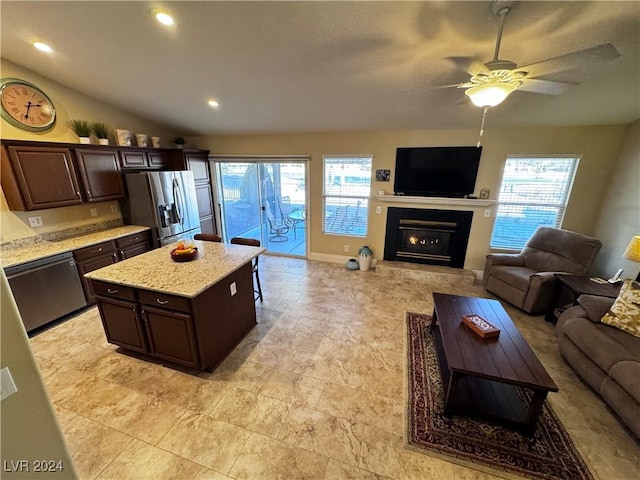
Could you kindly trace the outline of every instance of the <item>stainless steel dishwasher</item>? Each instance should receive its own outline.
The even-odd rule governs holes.
[[[87,305],[75,262],[72,253],[65,253],[11,267],[4,269],[27,332]]]

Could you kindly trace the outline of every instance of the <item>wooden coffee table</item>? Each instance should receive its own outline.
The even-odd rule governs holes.
[[[476,414],[497,419],[527,435],[533,435],[547,392],[557,392],[558,388],[505,311],[498,300],[433,293],[434,309],[432,323],[432,332],[437,347],[445,394],[445,414],[450,415],[454,413]],[[462,323],[462,315],[477,314],[501,330],[498,337],[484,339]],[[517,392],[518,388],[531,390],[530,402]]]

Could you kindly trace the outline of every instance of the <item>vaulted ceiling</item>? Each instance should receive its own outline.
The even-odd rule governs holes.
[[[462,89],[438,87],[470,80],[459,57],[489,61],[493,57],[499,21],[486,1],[358,2],[221,2],[155,2],[141,1],[109,2],[2,1],[1,9],[1,56],[7,60],[132,113],[188,135],[231,133],[307,132],[388,129],[478,128],[482,110],[472,105]],[[616,59],[587,61],[569,71],[551,73],[540,78],[576,83],[563,94],[549,95],[517,91],[488,113],[487,125],[500,126],[627,124],[640,116],[640,5],[637,1],[549,2],[514,2],[506,20],[499,57],[524,65],[610,42],[621,55]],[[172,27],[163,26],[152,17],[151,9],[162,7],[176,19]],[[33,48],[31,42],[38,40],[48,43],[55,51],[47,55]],[[210,98],[220,102],[216,110],[206,104]]]

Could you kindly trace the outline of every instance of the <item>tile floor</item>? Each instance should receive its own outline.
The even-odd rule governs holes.
[[[339,265],[266,255],[260,262],[265,301],[257,306],[259,323],[214,373],[204,373],[142,360],[107,343],[95,307],[31,339],[31,343],[80,476],[84,479],[385,479],[419,479],[462,480],[499,478],[403,448],[405,425],[405,373],[404,332],[405,310],[432,313],[431,291],[487,296],[483,289],[459,282],[422,282],[376,272],[350,272]],[[512,317],[561,389],[548,397],[597,479],[638,479],[640,447],[601,401],[585,386],[559,356],[552,327],[540,317],[529,317],[507,306]]]

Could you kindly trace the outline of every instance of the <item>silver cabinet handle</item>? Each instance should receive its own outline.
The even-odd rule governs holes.
[[[109,288],[107,288],[107,293],[112,294],[118,293],[118,290],[116,289],[113,290]]]
[[[158,304],[163,305],[167,304],[170,302],[168,301],[162,301],[158,298],[157,297],[156,301]]]
[[[121,257],[123,260],[126,259],[126,252],[124,250],[120,250],[120,253]]]
[[[81,199],[81,196],[79,191],[77,191],[75,192],[78,199]]]
[[[104,249],[101,247],[95,250],[92,250],[92,253],[98,253],[102,251]]]
[[[116,263],[120,260],[119,259],[116,252],[115,251],[112,255],[112,257],[114,261],[114,263]]]
[[[88,190],[86,191],[88,198],[92,198],[92,194],[91,194],[90,190]]]

